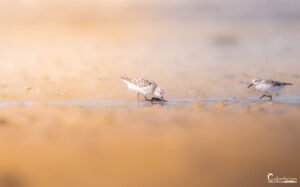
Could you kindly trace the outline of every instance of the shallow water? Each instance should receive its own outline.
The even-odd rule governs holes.
[[[134,101],[110,100],[88,99],[87,98],[81,99],[52,100],[44,101],[25,100],[13,101],[0,101],[0,108],[4,109],[10,107],[23,106],[28,107],[42,105],[46,105],[62,107],[82,107],[91,108],[114,107],[131,107],[148,106],[159,105],[168,107],[177,106],[186,106],[196,104],[201,104],[205,106],[213,105],[221,103],[225,106],[241,106],[241,107],[253,104],[273,103],[274,104],[296,105],[300,105],[300,97],[295,96],[293,97],[274,97],[272,101],[265,99],[260,99],[254,96],[248,97],[250,96],[242,98],[232,97],[216,97],[196,99],[197,98],[171,98],[166,102],[161,102],[157,101],[153,102],[142,100],[140,102]]]

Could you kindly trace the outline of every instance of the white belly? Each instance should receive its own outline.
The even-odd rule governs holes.
[[[269,93],[276,92],[282,89],[284,86],[273,86],[270,84],[258,84],[257,86],[256,84],[256,89],[260,91]]]

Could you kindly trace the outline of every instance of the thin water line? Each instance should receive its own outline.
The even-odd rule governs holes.
[[[270,101],[258,99],[257,97],[252,97],[246,96],[248,97],[238,98],[233,96],[231,97],[214,97],[198,99],[192,98],[174,98],[167,100],[169,101],[164,103],[158,102],[152,102],[154,103],[144,101],[137,103],[134,101],[130,102],[126,102],[119,100],[106,100],[88,99],[82,98],[84,99],[57,100],[40,101],[36,100],[14,100],[0,101],[0,108],[12,107],[19,106],[24,106],[28,107],[36,105],[64,106],[68,107],[71,106],[94,107],[106,107],[121,106],[125,107],[142,106],[152,106],[152,104],[159,104],[164,106],[168,106],[181,105],[183,106],[191,104],[200,104],[209,105],[216,104],[222,102],[227,105],[246,105],[256,103],[262,103]],[[272,102],[275,103],[295,105],[300,105],[300,96],[292,96],[290,97],[275,97]]]

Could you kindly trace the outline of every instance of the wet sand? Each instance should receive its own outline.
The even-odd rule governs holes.
[[[124,20],[105,21],[43,21],[35,20],[3,22],[0,34],[0,99],[0,187],[46,186],[65,187],[103,186],[112,187],[147,187],[250,186],[267,186],[267,175],[270,171],[276,176],[300,177],[300,96],[299,50],[300,42],[300,21],[236,20],[200,19],[175,21],[169,20]],[[118,78],[123,74],[134,77],[142,77],[154,79],[165,91],[168,102],[163,105],[144,102],[137,104],[135,94],[127,89],[125,84]],[[270,78],[294,83],[278,95],[274,95],[274,101],[259,100],[260,93],[246,87],[254,77]]]

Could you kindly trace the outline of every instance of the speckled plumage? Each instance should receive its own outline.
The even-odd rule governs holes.
[[[159,98],[163,99],[164,95],[164,91],[160,88],[158,86],[154,81],[148,79],[140,78],[130,78],[125,75],[124,74],[121,78],[127,85],[129,89],[137,92],[138,93],[137,97],[139,98],[139,94],[143,94],[147,100],[146,94],[153,94]]]
[[[269,79],[265,79],[257,78],[255,79],[253,79],[251,84],[247,87],[249,88],[253,86],[255,87],[255,89],[260,91],[264,93],[260,98],[267,97],[269,97],[272,101],[272,97],[271,93],[276,92],[280,90],[286,86],[291,85],[293,85],[290,83],[277,81]]]
[[[158,86],[157,85],[154,81],[148,79],[140,78],[136,78],[132,79],[126,76],[121,76],[122,79],[127,81],[137,86],[142,88],[146,87],[150,87],[150,86],[154,88]]]

